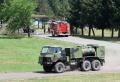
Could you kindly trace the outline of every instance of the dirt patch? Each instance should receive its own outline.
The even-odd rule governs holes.
[[[115,70],[120,70],[120,48],[118,47],[106,47],[106,52],[105,61],[104,70],[112,70],[110,71]]]

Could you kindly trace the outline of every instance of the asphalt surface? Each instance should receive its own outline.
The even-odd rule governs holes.
[[[68,36],[70,37],[51,37],[50,35],[46,35],[40,34],[39,35],[35,35],[33,36],[40,37],[50,39],[52,39],[62,41],[70,42],[78,44],[85,44],[83,45],[92,44],[96,44],[100,45],[105,46],[105,52],[106,56],[105,58],[106,62],[105,64],[100,71],[94,72],[96,71],[85,72],[75,71],[67,72],[59,74],[55,73],[50,73],[38,72],[34,72],[18,73],[8,73],[0,74],[0,81],[8,80],[21,79],[39,78],[48,77],[58,76],[69,75],[78,75],[89,74],[93,74],[108,73],[120,73],[120,53],[119,55],[120,49],[120,44],[113,43],[105,41],[100,41],[96,40],[86,39],[74,37]],[[60,44],[58,43],[57,43],[58,45]]]

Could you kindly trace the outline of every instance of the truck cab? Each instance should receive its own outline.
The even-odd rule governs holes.
[[[56,47],[51,46],[53,47],[49,46],[44,46],[41,51],[39,59],[39,62],[42,66],[43,64],[43,67],[44,71],[49,72],[51,72],[54,67],[55,66],[57,62],[66,62],[65,52],[64,54],[63,52],[63,48],[62,47],[58,47],[54,46]],[[62,69],[61,72],[63,71]]]
[[[56,62],[64,57],[62,54],[62,48],[60,47],[54,47],[48,46],[44,46],[42,49],[40,55],[41,53],[41,57],[39,58],[41,58],[41,62],[39,62],[43,65],[54,64],[52,63]]]

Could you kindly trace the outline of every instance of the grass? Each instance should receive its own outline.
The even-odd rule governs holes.
[[[103,38],[99,36],[92,36],[90,37],[86,35],[82,36],[83,35],[72,35],[75,37],[79,37],[89,39],[99,40],[103,41],[107,41],[116,43],[120,43],[120,38],[116,37],[110,38],[112,37],[105,37]]]
[[[41,38],[37,38],[33,37],[32,38],[18,37],[1,36],[0,37],[0,73],[17,72],[22,72],[37,71],[41,71],[42,69],[42,68],[38,63],[38,59],[42,46],[47,45],[54,45],[58,44],[56,45],[66,46],[70,45],[73,46],[73,44],[66,42],[59,41],[46,39]]]
[[[94,37],[92,33],[90,38],[88,35],[88,29],[84,29],[84,36],[78,34],[74,34],[73,36],[78,37],[90,39],[100,40],[113,42],[116,43],[120,43],[120,38],[117,37],[118,33],[118,31],[114,31],[114,36],[115,37],[111,38],[111,31],[109,30],[105,30],[104,35],[106,36],[104,38],[100,37],[102,36],[101,33],[102,35],[101,30],[97,29],[94,29],[95,33],[95,35]],[[81,34],[81,31],[80,32]]]
[[[52,81],[57,82],[120,82],[120,73],[112,73],[110,74],[98,74],[92,75],[94,74],[90,75],[75,75],[71,76],[73,75],[67,76],[57,76],[53,78],[54,77],[50,77],[39,79],[40,78],[32,79],[21,80],[17,80],[5,81],[8,82],[54,82]]]
[[[97,37],[101,37],[102,35],[101,36],[102,32],[101,29],[95,29],[94,27],[95,34]],[[104,32],[105,37],[111,37],[111,30],[105,29]],[[84,29],[84,30],[85,35],[89,35],[88,34],[89,29]],[[118,31],[114,31],[114,37],[117,37],[118,35]],[[91,33],[92,35],[90,36],[93,36],[93,33]]]

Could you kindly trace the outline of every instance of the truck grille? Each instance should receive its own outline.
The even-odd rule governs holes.
[[[51,58],[47,57],[43,57],[43,62],[51,62]]]

